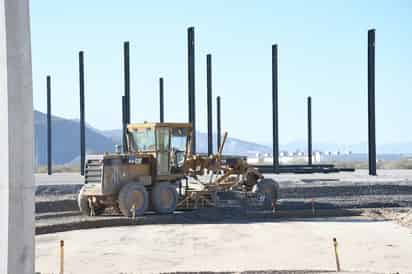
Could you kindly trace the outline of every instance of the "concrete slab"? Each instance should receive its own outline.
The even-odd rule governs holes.
[[[34,136],[32,82],[29,10],[28,0],[0,0],[0,145],[0,261],[0,273],[10,273],[33,274],[34,270],[34,190],[33,167],[33,142]]]
[[[66,185],[79,184],[83,184],[84,182],[84,177],[82,176],[78,173],[55,173],[51,175],[49,175],[45,173],[38,173],[36,174],[35,175],[35,181],[36,185]]]
[[[303,174],[264,174],[265,177],[272,178],[281,183],[281,186],[287,187],[297,184],[301,185],[310,183],[319,185],[338,184],[372,184],[370,183],[383,184],[393,183],[400,184],[412,184],[412,170],[408,170],[378,170],[378,176],[368,176],[368,170],[357,170],[354,172],[346,172],[323,174],[325,173]],[[82,176],[78,173],[56,173],[50,176],[44,173],[39,173],[35,175],[36,185],[47,185],[70,184],[83,184],[84,180]]]
[[[335,270],[335,259],[333,251],[332,238],[337,237],[342,270],[349,271],[400,273],[412,273],[412,243],[411,230],[389,221],[375,221],[358,217],[348,218],[295,220],[267,223],[207,224],[191,225],[154,225],[111,228],[67,232],[36,236],[36,270],[48,273],[57,272],[59,264],[59,240],[65,240],[65,268],[68,273],[150,273],[182,271],[226,271],[303,269],[322,270]]]
[[[403,169],[395,170],[378,170],[378,176],[368,176],[368,170],[359,169],[354,172],[324,173],[302,174],[264,174],[265,177],[272,178],[281,183],[281,185],[285,187],[297,184],[302,185],[302,184],[321,185],[353,184],[412,184],[412,170]]]

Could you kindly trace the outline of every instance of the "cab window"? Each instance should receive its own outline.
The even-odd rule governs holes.
[[[151,128],[146,128],[142,129],[134,130],[129,134],[130,139],[131,138],[130,142],[132,147],[132,150],[136,152],[140,152],[155,151],[155,134],[153,129]]]
[[[182,166],[184,162],[185,158],[187,142],[188,132],[187,133],[188,128],[172,128],[171,133],[171,166],[173,166],[178,168]]]

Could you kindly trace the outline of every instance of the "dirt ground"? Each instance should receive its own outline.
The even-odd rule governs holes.
[[[363,210],[363,216],[365,216],[378,220],[384,219],[391,220],[396,222],[400,225],[409,228],[412,232],[412,208],[406,208],[402,207],[404,208],[387,208],[371,209],[367,209]]]
[[[40,234],[67,231],[36,236],[36,271],[43,273],[59,273],[59,240],[65,240],[65,273],[149,273],[187,271],[229,271],[238,273],[244,271],[266,271],[270,273],[315,273],[322,271],[334,271],[336,267],[332,243],[333,236],[338,239],[342,270],[360,273],[412,273],[412,170],[379,170],[377,178],[368,176],[367,171],[361,170],[353,173],[321,174],[264,174],[280,183],[280,198],[275,215],[257,213],[249,208],[218,208],[176,213],[172,215],[146,215],[137,222],[118,216],[88,217],[80,216],[75,199],[83,179],[76,174],[56,174],[52,176],[36,173],[36,233]],[[88,230],[75,230],[88,227]]]
[[[209,271],[294,270],[336,270],[332,241],[333,237],[337,238],[339,244],[338,248],[342,269],[346,271],[355,271],[385,273],[412,273],[412,230],[393,221],[383,221],[378,218],[356,217],[346,217],[344,218],[330,218],[285,220],[263,223],[199,224],[182,224],[134,226],[74,231],[36,236],[36,270],[45,273],[58,273],[59,259],[59,240],[65,240],[65,273],[150,273],[184,271]]]

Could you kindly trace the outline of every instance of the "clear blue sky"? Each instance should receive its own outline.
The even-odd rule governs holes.
[[[45,81],[47,73],[52,76],[53,98],[53,114],[69,118],[79,118],[78,75],[78,50],[85,50],[86,74],[86,122],[100,129],[121,128],[121,97],[123,93],[122,52],[123,40],[131,41],[131,78],[132,122],[157,120],[159,116],[158,101],[158,77],[165,77],[165,116],[167,121],[187,121],[187,69],[186,28],[194,25],[196,34],[196,91],[197,123],[199,131],[206,131],[206,53],[213,54],[213,93],[222,97],[222,124],[230,136],[263,143],[270,143],[272,131],[271,124],[271,44],[279,44],[279,72],[280,142],[285,143],[306,138],[306,96],[313,96],[313,139],[317,141],[345,144],[367,141],[367,29],[376,27],[376,84],[377,144],[412,140],[411,110],[412,98],[412,1],[178,1],[37,1],[31,0],[31,15],[34,93],[34,107],[42,112],[46,110]]]

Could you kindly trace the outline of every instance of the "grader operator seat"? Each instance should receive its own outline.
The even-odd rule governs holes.
[[[133,124],[129,125],[127,130],[128,148],[129,152],[138,153],[152,154],[156,160],[156,172],[158,176],[164,176],[176,174],[180,174],[184,172],[183,167],[186,160],[191,139],[191,125],[187,123],[146,123],[142,124]]]

